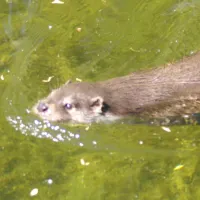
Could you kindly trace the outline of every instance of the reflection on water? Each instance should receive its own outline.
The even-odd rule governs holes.
[[[48,138],[50,139],[54,142],[67,142],[67,141],[74,145],[82,147],[84,146],[84,142],[82,139],[80,134],[78,133],[72,133],[72,132],[65,129],[58,125],[53,125],[48,121],[42,121],[36,120],[25,123],[23,118],[19,116],[15,117],[8,116],[7,119],[12,126],[18,131],[19,130],[22,134],[27,135],[31,135],[40,138]],[[93,140],[92,142],[91,140],[91,145],[92,145],[94,149],[97,145],[97,141]],[[28,109],[27,112],[29,112]]]
[[[199,2],[195,0],[194,0],[190,2],[188,1],[179,2],[175,4],[174,4],[170,10],[172,11],[168,13],[172,14],[172,12],[178,12],[183,13],[192,8],[194,10],[198,5],[199,7]]]
[[[34,119],[28,116],[24,117],[20,116],[8,116],[7,119],[11,125],[15,128],[16,131],[20,131],[24,135],[29,136],[31,135],[38,138],[47,138],[55,142],[61,142],[78,147],[83,147],[89,150],[96,151],[100,151],[117,152],[129,154],[140,155],[144,155],[148,154],[152,156],[158,155],[167,156],[176,155],[176,153],[184,153],[185,155],[190,154],[190,151],[178,150],[170,148],[165,147],[165,148],[160,147],[160,148],[156,147],[157,145],[150,146],[146,144],[142,139],[147,138],[147,133],[143,135],[140,133],[135,132],[136,135],[139,134],[139,138],[133,134],[132,134],[126,138],[125,135],[122,136],[114,134],[115,140],[113,140],[113,135],[109,133],[104,133],[101,128],[97,129],[96,133],[87,132],[89,128],[92,128],[92,126],[88,126],[87,128],[83,128],[73,129],[73,131],[70,131],[65,127],[61,124],[57,123],[56,125],[46,120],[42,120]],[[156,127],[167,132],[172,132],[166,130],[166,127]],[[31,112],[28,110],[25,111],[29,114]],[[108,126],[101,125],[103,127],[107,127],[108,132]],[[149,135],[152,140],[154,136]],[[134,132],[134,125],[131,130]],[[158,138],[163,137],[158,134]],[[128,141],[132,138],[133,142]],[[139,141],[136,143],[134,142]]]
[[[19,23],[21,24],[20,29],[19,31],[21,36],[24,36],[27,29],[26,25],[33,17],[38,5],[37,3],[32,1],[33,0],[24,0],[24,1],[20,3],[10,0],[8,2],[7,0],[8,8],[8,17],[6,21],[5,19],[4,26],[4,30],[7,35],[10,39],[13,38],[13,34],[16,30],[13,26],[14,24],[13,19],[13,15],[18,15],[21,20]],[[24,12],[24,14],[21,10],[19,11],[18,7],[23,7],[21,6],[25,7]],[[26,13],[28,14],[25,14]]]

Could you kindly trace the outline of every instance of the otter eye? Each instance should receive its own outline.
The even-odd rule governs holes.
[[[63,106],[67,109],[71,109],[72,108],[72,104],[68,103],[67,103]]]

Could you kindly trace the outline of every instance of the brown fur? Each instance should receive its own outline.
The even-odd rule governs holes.
[[[53,92],[43,101],[47,104],[54,104],[54,109],[50,116],[46,116],[42,118],[54,121],[72,121],[85,123],[112,120],[125,116],[132,115],[152,117],[158,118],[160,117],[175,116],[200,112],[200,53],[196,54],[171,65],[162,66],[155,69],[133,73],[127,76],[116,78],[101,82],[93,83],[74,83],[66,84]],[[73,110],[62,110],[64,99],[73,104]],[[39,115],[41,116],[41,112],[35,111]],[[53,114],[59,117],[54,119]]]

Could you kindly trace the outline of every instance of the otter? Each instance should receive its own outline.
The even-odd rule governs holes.
[[[66,122],[85,123],[114,121],[121,118],[132,115],[140,117],[161,118],[171,116],[181,116],[200,112],[200,53],[197,53],[172,64],[168,64],[154,69],[143,71],[135,72],[129,75],[93,83],[87,82],[68,82],[59,88],[54,90],[45,98],[39,101],[33,108],[34,113],[43,119],[51,121],[60,122],[58,121]]]

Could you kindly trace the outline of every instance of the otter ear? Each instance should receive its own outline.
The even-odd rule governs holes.
[[[99,96],[92,98],[91,101],[90,106],[93,110],[95,113],[102,113],[103,103],[103,98]]]

